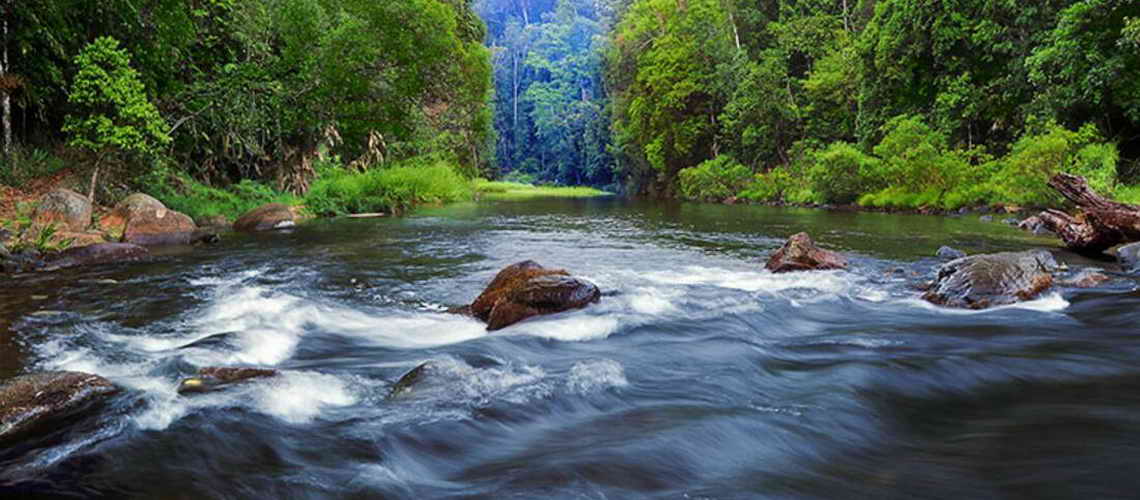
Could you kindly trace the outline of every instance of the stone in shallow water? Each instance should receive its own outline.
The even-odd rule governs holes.
[[[59,420],[86,411],[119,391],[114,384],[100,376],[77,372],[58,371],[23,375],[12,379],[0,386],[0,442],[27,436],[40,432],[53,432]]]
[[[600,300],[600,290],[593,283],[571,276],[563,269],[548,269],[533,261],[527,260],[509,266],[500,271],[484,291],[470,306],[469,313],[475,317],[488,323],[488,330],[498,330],[535,316],[551,314],[585,307]]]
[[[204,367],[199,370],[196,376],[182,380],[177,390],[181,394],[203,393],[218,390],[242,382],[254,379],[272,377],[278,375],[278,370],[250,367]]]
[[[847,259],[838,253],[818,248],[807,233],[799,233],[791,237],[784,245],[771,255],[766,264],[766,268],[774,273],[815,270],[847,269]]]
[[[948,246],[942,246],[937,250],[936,255],[938,258],[946,260],[953,260],[965,257],[968,255],[966,253]]]
[[[935,304],[950,307],[972,309],[982,309],[1029,300],[1037,297],[1053,285],[1052,272],[1060,267],[1049,252],[1042,250],[976,255],[957,259],[945,264],[940,268],[935,282],[923,296],[925,300]]]

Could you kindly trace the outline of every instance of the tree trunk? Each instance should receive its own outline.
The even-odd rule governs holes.
[[[89,188],[88,197],[89,202],[93,205],[95,204],[94,195],[96,187],[99,172],[100,164],[103,158],[101,153],[97,158],[93,171],[91,179]]]
[[[1049,181],[1049,185],[1067,199],[1076,205],[1082,212],[1074,216],[1052,208],[1038,215],[1045,227],[1057,234],[1071,250],[1082,254],[1093,255],[1099,254],[1116,245],[1140,240],[1140,206],[1123,204],[1101,197],[1092,190],[1084,178],[1060,172]]]
[[[10,155],[11,145],[11,109],[10,96],[11,90],[7,81],[6,81],[10,71],[9,65],[7,45],[8,39],[8,19],[6,11],[3,16],[2,27],[2,37],[0,37],[0,44],[3,44],[2,55],[0,58],[0,81],[4,82],[4,88],[0,90],[3,94],[0,97],[0,107],[2,107],[3,145],[3,152],[5,156]]]

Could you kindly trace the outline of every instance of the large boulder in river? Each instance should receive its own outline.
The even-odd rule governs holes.
[[[981,309],[1034,299],[1052,286],[1054,281],[1052,272],[1059,267],[1052,254],[1043,250],[1031,251],[976,255],[955,260],[945,264],[939,270],[936,280],[924,295],[924,299],[935,304],[954,308]]]
[[[296,224],[297,216],[295,208],[281,203],[271,203],[256,208],[244,214],[236,220],[233,226],[234,230],[241,232],[261,232],[292,227]]]
[[[839,254],[834,252],[818,248],[807,233],[799,233],[791,237],[782,247],[772,254],[766,264],[766,268],[775,273],[811,270],[821,270],[844,269],[848,266],[846,258]]]
[[[129,216],[123,234],[123,241],[140,245],[156,246],[161,245],[183,245],[193,243],[197,227],[191,218],[185,214],[164,208],[145,208]]]
[[[551,314],[584,307],[600,300],[600,292],[597,286],[587,281],[570,276],[565,270],[545,268],[534,261],[528,260],[511,265],[499,272],[485,290],[472,304],[470,310],[472,315],[488,323],[488,330],[497,330],[535,316]]]
[[[199,370],[196,376],[182,380],[178,388],[180,394],[202,393],[217,390],[235,384],[255,379],[273,377],[278,375],[278,371],[271,369],[248,367],[204,367]]]
[[[128,196],[115,205],[111,212],[100,219],[99,224],[100,228],[113,233],[120,234],[124,232],[128,221],[134,216],[145,211],[167,210],[167,208],[162,202],[148,195],[141,193],[135,193]]]
[[[89,265],[125,262],[139,260],[150,255],[149,251],[143,247],[128,243],[103,243],[82,247],[70,248],[62,252],[48,264],[50,269],[58,269]]]
[[[113,383],[99,376],[84,373],[60,371],[17,376],[0,386],[0,443],[40,432],[52,432],[61,420],[92,408],[120,390]]]
[[[91,224],[92,214],[92,204],[86,197],[68,189],[57,189],[47,194],[42,198],[33,215],[33,222],[38,226],[46,226],[50,224],[54,224],[63,230],[79,232],[83,231]]]

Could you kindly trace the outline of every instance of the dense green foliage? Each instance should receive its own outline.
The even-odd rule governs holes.
[[[1053,204],[1059,201],[1043,185],[1049,174],[1063,169],[1092,176],[1094,187],[1110,193],[1133,174],[1140,150],[1140,3],[1117,0],[1054,0],[1032,3],[998,0],[931,2],[920,0],[774,0],[768,3],[734,0],[634,0],[621,12],[607,56],[607,80],[613,93],[614,147],[617,169],[634,192],[699,199],[743,198],[801,203],[863,203],[871,205],[953,207],[978,203]],[[742,170],[727,165],[743,165],[754,178],[745,188],[738,188]]]
[[[372,169],[362,172],[339,166],[335,162],[321,169],[320,175],[303,200],[307,208],[315,214],[386,213],[402,213],[418,205],[447,203],[472,199],[472,181],[463,177],[447,162],[422,158],[382,168]]]
[[[159,131],[170,136],[171,145],[132,162],[129,171],[137,176],[159,164],[170,164],[199,181],[222,186],[253,179],[286,190],[302,193],[315,176],[314,162],[325,152],[375,165],[427,154],[442,156],[470,178],[485,172],[495,159],[491,109],[491,53],[482,44],[487,30],[465,0],[209,0],[190,2],[175,0],[26,0],[10,6],[12,33],[4,43],[20,86],[13,92],[15,140],[25,145],[55,145],[62,141],[64,126],[83,147],[102,146],[80,130],[108,129],[89,120],[111,110],[93,110],[91,98],[130,100],[115,105],[128,112],[143,111],[143,102],[151,102],[168,124]],[[118,69],[102,75],[89,72],[87,61],[113,63]],[[138,143],[137,137],[102,133],[118,142]],[[76,57],[90,43],[101,53]],[[115,35],[122,47],[107,46],[106,35]],[[100,78],[111,78],[104,87],[88,85]]]
[[[211,216],[222,216],[232,221],[249,211],[267,203],[279,203],[294,205],[300,201],[296,196],[280,192],[265,184],[247,179],[223,189],[209,186],[184,175],[159,167],[143,177],[148,193],[162,201],[167,207],[186,214],[197,220]]]
[[[602,50],[605,46],[605,34],[612,19],[612,10],[595,0],[480,0],[475,7],[487,21],[489,29],[488,43],[494,52],[495,96],[495,125],[499,133],[498,151],[499,169],[504,174],[529,175],[538,181],[564,184],[605,186],[615,181],[609,149],[610,139],[607,94],[602,82]]]

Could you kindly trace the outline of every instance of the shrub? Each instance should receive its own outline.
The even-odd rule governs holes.
[[[685,169],[680,172],[680,190],[685,199],[707,201],[720,201],[736,195],[746,189],[753,180],[753,175],[750,169],[738,163],[729,156],[722,155],[716,158],[703,162],[696,167]]]
[[[378,168],[357,172],[338,167],[321,169],[305,198],[305,204],[310,211],[320,214],[340,214],[366,212],[384,212],[401,213],[422,204],[445,203],[472,199],[472,182],[460,175],[445,160],[416,158],[385,168]]]
[[[1101,139],[1094,126],[1088,124],[1077,131],[1069,130],[1053,122],[1047,122],[1041,126],[1034,125],[1028,128],[1028,132],[1014,144],[1009,154],[1003,160],[1002,168],[994,180],[994,189],[1003,201],[1027,205],[1046,206],[1060,204],[1061,198],[1047,186],[1048,180],[1058,172],[1064,171],[1087,177],[1091,188],[1110,196],[1116,185],[1116,165],[1118,154],[1114,145],[1101,143]]]
[[[881,188],[883,183],[879,174],[881,161],[865,154],[853,145],[843,142],[837,142],[814,154],[814,161],[807,171],[807,179],[812,189],[823,202],[836,203],[850,203],[856,201],[860,194]]]

